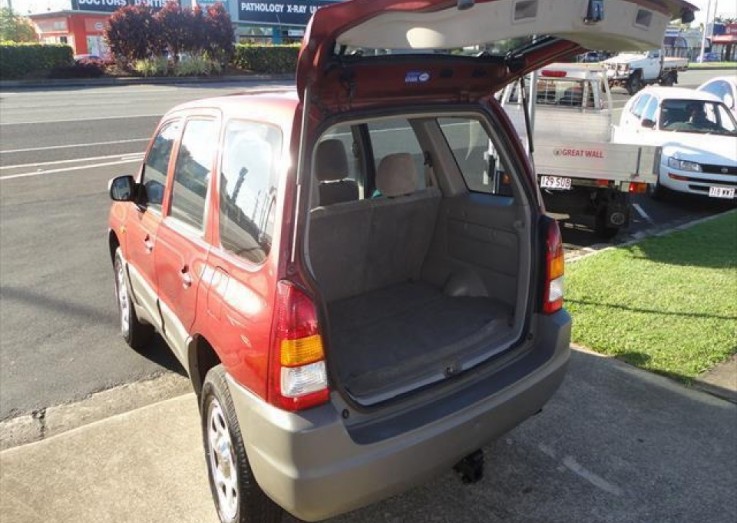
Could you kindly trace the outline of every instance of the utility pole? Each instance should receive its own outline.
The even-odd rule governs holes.
[[[706,35],[709,18],[711,7],[712,2],[709,0],[707,7],[706,13],[706,17],[704,23],[702,34],[701,46],[700,55],[702,62],[704,55],[705,49]]]

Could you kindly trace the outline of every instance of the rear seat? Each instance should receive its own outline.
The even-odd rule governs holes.
[[[328,302],[339,300],[405,281],[419,279],[423,263],[431,243],[441,196],[439,190],[433,187],[417,191],[418,174],[411,156],[406,153],[396,153],[383,158],[377,170],[377,187],[383,196],[379,198],[334,204],[313,209],[310,216],[309,248],[310,262],[324,296]]]

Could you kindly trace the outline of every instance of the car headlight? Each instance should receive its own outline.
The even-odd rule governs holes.
[[[697,172],[701,172],[702,170],[700,164],[693,162],[684,160],[680,160],[673,157],[668,157],[668,166],[672,168],[677,169],[684,171]]]

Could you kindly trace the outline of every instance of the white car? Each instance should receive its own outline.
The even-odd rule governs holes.
[[[619,125],[615,130],[615,137],[621,143],[662,146],[658,177],[658,181],[653,191],[653,198],[662,197],[669,190],[724,199],[734,200],[737,187],[737,120],[720,99],[709,93],[681,88],[649,87],[630,99],[623,109]]]
[[[736,118],[737,116],[737,76],[722,76],[711,79],[700,86],[696,90],[710,93],[720,98]]]

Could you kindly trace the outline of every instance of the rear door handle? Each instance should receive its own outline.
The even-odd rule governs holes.
[[[144,239],[143,241],[146,252],[149,254],[153,251],[154,245],[154,244],[151,240],[150,235],[147,234]]]
[[[189,272],[189,267],[185,265],[185,266],[181,268],[180,275],[182,282],[184,288],[189,288],[192,284],[192,278]]]

